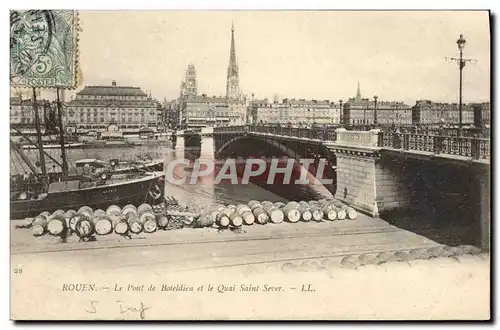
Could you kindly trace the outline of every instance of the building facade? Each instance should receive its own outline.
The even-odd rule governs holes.
[[[245,101],[229,98],[212,96],[210,97],[204,95],[191,97],[181,100],[179,114],[180,126],[187,128],[195,128],[219,126],[238,125],[242,125],[246,124],[247,118],[247,107]]]
[[[161,105],[139,87],[119,86],[114,80],[110,86],[85,86],[82,90],[77,93],[75,98],[65,104],[64,119],[66,125],[75,126],[78,128],[91,129],[104,129],[111,124],[116,124],[123,130],[134,130],[144,127],[155,128],[162,116],[162,109]]]
[[[34,108],[32,99],[23,99],[19,96],[10,98],[10,124],[20,127],[26,127],[30,126],[34,127],[35,123]],[[40,123],[41,125],[45,124],[45,118],[47,114],[47,110],[53,106],[53,104],[46,100],[37,100],[37,110],[39,117]]]
[[[249,122],[256,124],[274,124],[300,126],[303,125],[335,125],[340,123],[340,104],[335,104],[327,100],[284,99],[280,102],[269,103],[267,99],[262,100],[252,100],[249,107]]]
[[[375,107],[377,111],[377,124],[384,125],[412,125],[412,108],[408,105],[402,102],[392,101],[381,101],[373,99],[363,98],[361,96],[360,86],[358,82],[356,97],[350,98],[344,105],[344,114],[349,125],[373,125],[375,122]]]
[[[429,100],[421,100],[416,102],[412,109],[412,123],[415,124],[432,125],[445,124],[458,125],[460,121],[459,116],[458,103],[445,103],[433,102]],[[462,125],[472,125],[474,122],[474,113],[472,105],[463,104],[462,109]]]

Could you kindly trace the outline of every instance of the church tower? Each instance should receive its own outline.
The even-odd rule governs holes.
[[[234,31],[234,25],[232,25],[231,32],[231,37],[230,56],[228,69],[227,74],[226,97],[229,98],[233,98],[240,99],[239,76],[235,50]]]
[[[357,91],[356,96],[356,100],[361,100],[361,97],[360,84],[358,80]]]

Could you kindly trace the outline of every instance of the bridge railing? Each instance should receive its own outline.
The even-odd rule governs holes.
[[[472,137],[464,137],[444,135],[439,135],[408,133],[386,132],[381,131],[378,136],[378,146],[384,148],[390,148],[415,151],[431,152],[435,154],[443,154],[470,157],[474,159],[490,159],[490,140],[486,138]],[[271,134],[282,136],[287,136],[301,138],[306,138],[314,140],[331,141],[336,141],[336,130],[320,128],[309,128],[289,127],[265,125],[248,125],[246,126],[234,126],[218,127],[214,128],[214,133],[236,133],[249,132]]]
[[[478,138],[436,135],[429,135],[405,133],[391,133],[381,132],[379,136],[379,146],[381,147],[408,150],[431,152],[438,154],[454,155],[468,157],[475,159],[490,159],[490,139]]]
[[[302,138],[306,138],[314,140],[321,140],[334,141],[336,138],[336,134],[335,130],[319,128],[309,128],[291,127],[279,126],[249,125],[247,127],[247,131],[250,132],[270,134],[293,137]]]

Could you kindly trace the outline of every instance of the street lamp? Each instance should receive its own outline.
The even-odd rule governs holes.
[[[460,53],[459,64],[459,133],[461,136],[462,126],[462,72],[465,65],[465,63],[463,60],[463,51],[466,41],[463,35],[461,34],[459,38],[456,42]]]
[[[376,127],[377,123],[377,101],[378,97],[376,94],[374,97],[374,124]]]

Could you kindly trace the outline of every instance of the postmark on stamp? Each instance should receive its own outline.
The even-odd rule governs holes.
[[[77,71],[77,53],[78,27],[77,12],[72,10],[29,10],[21,11],[11,10],[10,15],[10,80],[12,86],[17,87],[60,88],[71,89],[76,87]]]

